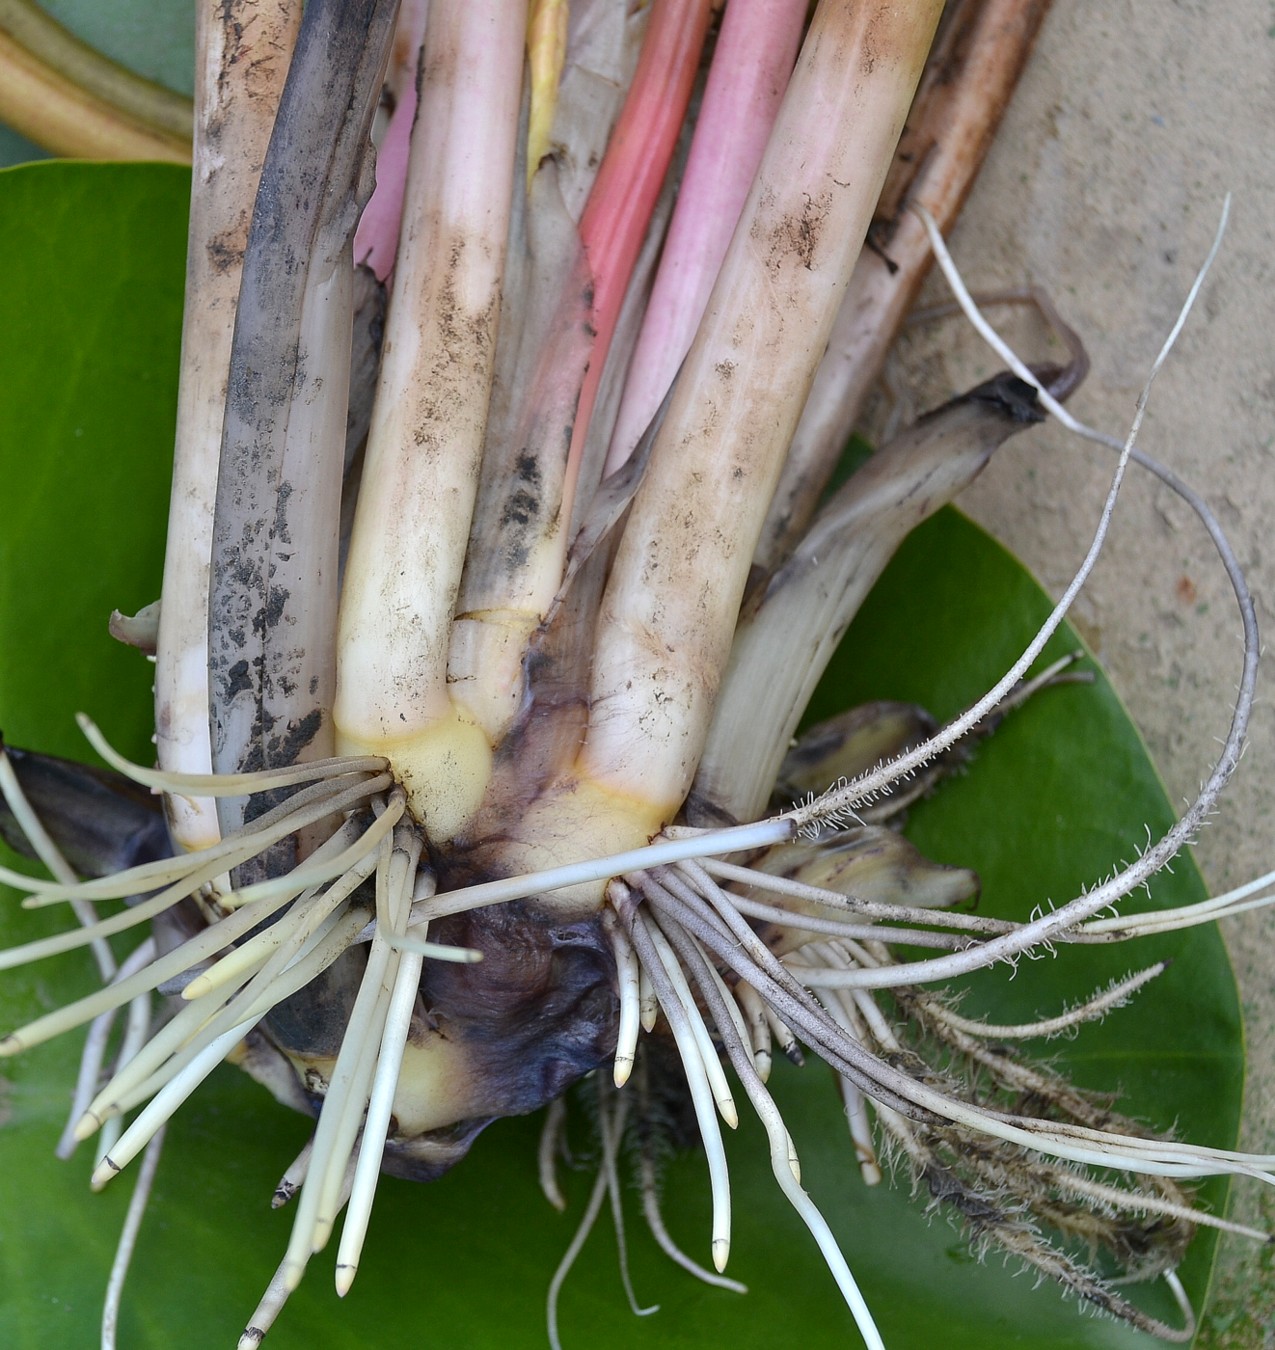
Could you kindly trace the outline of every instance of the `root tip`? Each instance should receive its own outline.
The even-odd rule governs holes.
[[[101,1161],[95,1169],[90,1178],[90,1187],[95,1192],[102,1190],[109,1181],[122,1170],[111,1158],[108,1153]]]
[[[77,1122],[73,1131],[73,1137],[76,1142],[84,1142],[94,1134],[101,1127],[102,1121],[94,1112],[88,1110]]]

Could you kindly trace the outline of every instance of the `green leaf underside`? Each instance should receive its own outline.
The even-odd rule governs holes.
[[[157,595],[175,390],[187,177],[172,168],[56,164],[0,173],[0,344],[7,397],[0,401],[0,464],[5,524],[0,536],[0,725],[12,742],[85,759],[70,714],[84,707],[129,754],[148,756],[150,668],[104,636],[109,608],[133,609]],[[544,1294],[593,1182],[583,1118],[575,1118],[583,1167],[563,1170],[570,1208],[559,1216],[541,1198],[533,1171],[538,1119],[493,1125],[455,1172],[430,1187],[383,1181],[357,1283],[342,1305],[330,1288],[335,1244],[319,1256],[267,1342],[274,1347],[544,1346]],[[1091,686],[1067,686],[1039,695],[978,750],[968,771],[913,810],[909,833],[931,856],[980,869],[985,912],[1015,914],[1072,896],[1169,824],[1169,808],[1137,734],[1102,676]],[[126,1290],[121,1346],[231,1346],[283,1252],[292,1212],[269,1210],[270,1193],[309,1129],[236,1072],[224,1067],[179,1113]],[[1150,1346],[1151,1339],[1088,1315],[992,1256],[980,1266],[944,1218],[927,1219],[903,1189],[865,1189],[858,1176],[830,1073],[813,1060],[803,1072],[779,1066],[773,1086],[801,1154],[805,1182],[832,1222],[892,1350],[933,1345],[990,1349]],[[1132,947],[1076,950],[974,980],[964,1008],[1010,1022],[1053,1011],[1117,975],[1170,953],[1181,959],[1130,1007],[1048,1050],[1088,1087],[1123,1090],[1125,1111],[1196,1141],[1227,1147],[1237,1134],[1243,1045],[1235,987],[1219,936],[1211,930]],[[854,1346],[857,1333],[811,1241],[770,1178],[759,1127],[746,1119],[732,1145],[736,1219],[730,1273],[751,1286],[746,1298],[702,1287],[669,1264],[646,1234],[630,1195],[629,1262],[639,1299],[662,1309],[637,1320],[624,1304],[609,1221],[602,1220],[562,1294],[564,1346]],[[1002,673],[1047,608],[1044,596],[1012,557],[951,510],[911,539],[871,598],[816,697],[815,717],[876,696],[915,700],[948,717]],[[79,1039],[73,1035],[4,1065],[0,1144],[0,1344],[16,1347],[95,1345],[102,1294],[131,1179],[90,1195],[87,1156],[61,1164],[52,1155],[74,1077]],[[92,987],[90,962],[85,956],[40,964],[0,979],[0,1023],[9,1028]],[[709,1202],[702,1159],[690,1154],[671,1163],[665,1182],[665,1219],[682,1246],[707,1263]],[[1185,859],[1155,885],[1156,904],[1189,903],[1205,893],[1193,864]],[[5,945],[57,927],[57,916],[24,914],[7,895],[0,916]],[[1213,1241],[1202,1234],[1181,1273],[1199,1307],[1207,1281]],[[1164,1291],[1152,1288],[1141,1301],[1175,1321]]]

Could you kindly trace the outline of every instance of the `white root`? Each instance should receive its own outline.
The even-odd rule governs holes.
[[[557,1098],[546,1108],[537,1151],[537,1171],[541,1190],[549,1204],[560,1213],[566,1210],[566,1201],[558,1179],[557,1166],[559,1154],[564,1150],[567,1104],[565,1098]]]
[[[146,1153],[136,1179],[112,1264],[103,1305],[100,1350],[116,1350],[119,1321],[124,1285],[146,1208],[149,1202],[164,1144],[166,1126],[161,1126],[146,1146]]]
[[[673,1033],[686,1077],[706,1157],[712,1192],[711,1252],[714,1266],[720,1274],[725,1268],[729,1254],[731,1206],[728,1169],[720,1132],[714,1111],[713,1094],[705,1068],[705,1061],[694,1026],[696,1020],[702,1021],[692,1002],[689,1007],[671,984],[669,965],[662,956],[654,936],[656,930],[641,913],[635,913],[630,931],[636,950],[648,971],[662,1010]]]
[[[642,1017],[640,966],[629,939],[615,918],[615,908],[623,902],[623,893],[617,894],[621,883],[613,883],[607,888],[611,903],[603,913],[603,924],[611,943],[616,962],[620,1007],[613,1072],[613,1084],[618,1090],[628,1081],[634,1066]]]
[[[1001,1040],[1054,1037],[1073,1030],[1083,1022],[1101,1019],[1111,1010],[1124,1006],[1132,995],[1164,971],[1169,963],[1162,961],[1113,983],[1089,999],[1053,1017],[1022,1024],[1001,1024],[965,1018],[948,1009],[938,1014],[952,1028],[970,1035]]]
[[[62,886],[76,887],[79,880],[41,823],[21,787],[9,756],[0,743],[0,797],[9,808],[18,826],[43,864]],[[72,901],[73,911],[81,926],[81,932],[92,935],[87,939],[102,982],[110,981],[116,975],[117,963],[104,935],[97,932],[98,918],[90,900],[78,894]],[[18,886],[25,886],[25,880],[15,873]],[[51,950],[62,950],[55,944]]]
[[[767,1134],[772,1172],[785,1196],[811,1232],[851,1312],[867,1346],[884,1350],[884,1344],[871,1313],[829,1226],[800,1184],[800,1169],[792,1139],[774,1102],[756,1075],[746,1049],[746,1043],[739,1037],[724,1036],[724,1042],[728,1055]],[[710,980],[699,985],[713,1013],[719,1032],[736,1018],[728,998],[723,1006],[720,988]]]
[[[705,1284],[740,1294],[748,1293],[747,1287],[740,1282],[705,1268],[696,1262],[676,1244],[665,1225],[660,1208],[655,1173],[649,1157],[644,1155],[640,1158],[643,1216],[651,1233],[661,1250],[680,1267]]]
[[[401,952],[393,979],[364,1121],[337,1258],[336,1287],[342,1297],[352,1285],[368,1226],[406,1044],[419,988],[423,956],[413,952]],[[387,937],[402,931],[406,921],[410,896],[403,893],[412,885],[409,870],[405,868],[398,904],[390,906],[385,927]]]

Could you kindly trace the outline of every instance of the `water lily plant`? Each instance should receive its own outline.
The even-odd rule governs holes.
[[[355,1285],[381,1173],[432,1182],[461,1161],[492,1122],[549,1108],[540,1149],[541,1185],[558,1202],[564,1096],[579,1084],[597,1123],[596,1214],[632,1153],[647,1217],[660,1244],[708,1283],[728,1283],[735,1202],[722,1130],[757,1117],[776,1187],[804,1223],[866,1345],[886,1343],[834,1230],[812,1197],[771,1066],[811,1054],[831,1065],[864,1181],[892,1172],[953,1215],[971,1241],[1049,1275],[1092,1307],[1167,1339],[1189,1339],[1193,1317],[1177,1271],[1196,1227],[1229,1225],[1193,1197],[1197,1179],[1271,1176],[1274,1159],[1178,1141],[1009,1046],[1068,1034],[1124,1004],[1166,969],[1159,959],[1036,1017],[990,1016],[961,1007],[955,983],[1065,946],[1100,947],[1225,916],[1251,895],[1132,911],[1123,903],[1175,857],[1211,809],[1240,756],[1258,648],[1251,598],[1208,506],[1135,446],[1148,391],[1201,285],[1198,277],[1144,391],[1090,549],[1061,600],[991,687],[941,724],[912,703],[880,700],[798,731],[847,629],[902,539],[970,483],[1006,439],[1049,415],[1095,437],[1061,406],[1085,370],[1081,347],[1063,365],[1012,367],[907,427],[834,489],[828,485],[887,344],[959,205],[1045,8],[1034,3],[708,1],[404,0],[235,1],[201,7],[181,375],[167,549],[159,607],[115,622],[117,636],[154,654],[156,767],[124,759],[87,716],[80,725],[111,775],[21,751],[0,757],[7,834],[52,874],[2,873],[34,909],[70,906],[79,924],[0,952],[0,968],[89,948],[102,986],[4,1032],[0,1054],[17,1055],[79,1026],[91,1028],[64,1146],[97,1141],[96,1189],[140,1159],[153,1170],[168,1121],[228,1057],[315,1126],[275,1192],[293,1210],[291,1237],[239,1344],[260,1343],[317,1254],[334,1244],[337,1293]],[[1231,578],[1246,631],[1237,708],[1217,765],[1183,818],[1108,875],[1017,920],[970,909],[980,881],[968,868],[930,862],[891,827],[1004,719],[1075,675],[1073,658],[1039,662],[1094,563],[1130,460],[1162,474],[1202,516]],[[680,1251],[660,1215],[661,1158],[692,1135],[702,1147],[711,1193],[706,1264]],[[1162,1278],[1181,1311],[1148,1313],[1123,1282]]]

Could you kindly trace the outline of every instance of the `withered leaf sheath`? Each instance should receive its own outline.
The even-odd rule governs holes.
[[[394,30],[396,0],[313,0],[307,5],[260,182],[246,255],[232,354],[214,523],[209,633],[214,768],[221,773],[252,769],[330,754],[339,500],[347,403],[352,315],[351,236],[371,187],[370,127]],[[218,808],[223,832],[240,823],[242,802],[232,799]]]

